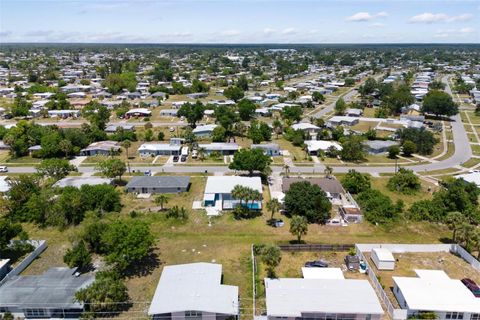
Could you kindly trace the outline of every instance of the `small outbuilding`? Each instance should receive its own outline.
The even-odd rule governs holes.
[[[388,249],[382,248],[374,248],[372,249],[371,258],[372,260],[376,266],[378,270],[394,270],[395,264],[395,259],[393,255]]]

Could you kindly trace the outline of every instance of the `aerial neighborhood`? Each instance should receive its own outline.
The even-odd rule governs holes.
[[[480,49],[478,45],[226,45],[158,45],[122,44],[56,45],[42,44],[3,44],[0,49],[0,319],[41,319],[274,320],[289,319],[338,320],[423,319],[480,320]]]

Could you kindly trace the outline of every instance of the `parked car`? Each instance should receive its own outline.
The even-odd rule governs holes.
[[[271,226],[276,228],[281,227],[285,226],[284,225],[284,221],[281,219],[271,219],[266,223]]]
[[[480,297],[480,287],[472,280],[468,278],[465,278],[460,281],[474,294],[475,297]]]
[[[193,150],[192,153],[192,158],[195,159],[198,157],[198,151],[197,150]]]
[[[179,157],[180,156],[176,155],[174,156],[173,157],[173,162],[178,162],[179,161]]]
[[[8,172],[8,167],[6,166],[0,166],[0,172]]]
[[[182,155],[180,160],[182,161],[180,162],[186,162],[187,158],[187,156],[186,155]]]
[[[351,255],[347,255],[345,258],[345,263],[349,271],[351,271],[358,270],[360,267],[360,259],[357,257],[359,256]]]
[[[175,130],[175,128],[174,127],[170,127],[169,130],[170,132],[174,132]]]
[[[305,267],[311,267],[322,268],[326,268],[328,267],[328,263],[324,261],[320,260],[316,260],[314,261],[309,261],[305,263]]]

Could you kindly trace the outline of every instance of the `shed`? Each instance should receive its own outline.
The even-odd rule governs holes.
[[[373,248],[372,250],[371,257],[378,270],[394,270],[395,264],[395,259],[392,254],[388,249],[382,248]]]

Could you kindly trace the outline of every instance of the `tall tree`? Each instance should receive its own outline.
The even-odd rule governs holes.
[[[269,210],[271,214],[271,220],[273,220],[274,216],[275,213],[279,210],[281,205],[277,198],[273,198],[269,200],[266,205],[268,211]]]

